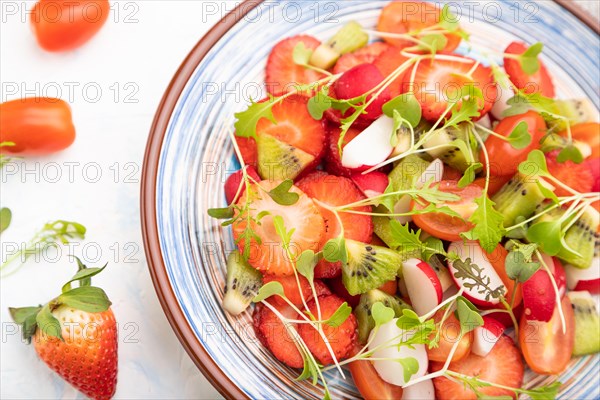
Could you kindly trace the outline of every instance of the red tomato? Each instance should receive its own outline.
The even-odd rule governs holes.
[[[600,123],[594,122],[589,122],[587,123],[583,123],[577,124],[571,127],[571,134],[573,139],[586,143],[591,147],[592,151],[591,158],[600,157]],[[567,130],[559,133],[562,137],[568,137]]]
[[[446,205],[458,213],[463,217],[461,218],[440,213],[431,213],[416,215],[412,216],[413,222],[420,228],[431,235],[444,240],[453,241],[461,240],[460,234],[471,229],[473,225],[470,222],[466,221],[477,207],[473,199],[481,196],[483,191],[480,187],[474,184],[470,184],[464,188],[459,188],[456,181],[449,180],[439,182],[439,190],[447,193],[451,193],[459,196],[461,200],[454,202],[448,202],[439,206]],[[424,200],[422,205],[413,200],[411,204],[411,209],[418,210],[425,208],[428,204]]]
[[[396,33],[402,34],[433,26],[440,22],[441,18],[440,9],[429,3],[417,1],[401,1],[397,2],[390,2],[382,11],[377,24],[377,30],[381,32]],[[454,33],[445,35],[447,42],[442,52],[447,53],[451,52],[456,49],[462,40],[460,35]],[[399,47],[404,47],[415,46],[414,42],[403,39],[383,38],[386,42]]]
[[[47,98],[25,98],[27,99],[9,101],[0,104],[0,142],[14,142],[15,146],[4,146],[0,148],[0,152],[29,155],[41,155],[56,152],[64,149],[71,145],[75,138],[75,127],[73,126],[70,107],[67,103],[59,99]]]
[[[486,253],[488,259],[491,263],[494,269],[502,281],[507,290],[506,297],[507,301],[509,304],[516,289],[514,304],[513,307],[516,308],[522,301],[522,291],[520,285],[515,285],[515,281],[511,280],[506,273],[505,260],[508,254],[507,250],[500,244],[499,244],[492,253]]]
[[[521,149],[514,149],[510,143],[495,136],[490,136],[485,143],[489,157],[490,167],[490,171],[493,175],[500,176],[514,175],[517,171],[519,163],[526,160],[528,153],[534,149],[539,148],[540,139],[546,134],[547,128],[545,121],[538,112],[528,111],[523,114],[507,117],[500,121],[500,122],[493,131],[505,137],[510,135],[516,126],[521,122],[525,122],[528,127],[528,131],[532,139],[530,145]],[[486,160],[482,151],[480,155],[480,160]]]
[[[34,7],[31,14],[31,22],[37,41],[42,48],[48,51],[56,52],[72,50],[81,46],[93,37],[101,28],[108,18],[110,7],[108,0],[80,0],[76,1],[62,0],[40,0]]]
[[[370,361],[361,360],[363,361],[354,361],[349,364],[349,368],[356,386],[365,400],[396,400],[402,398],[403,391],[402,387],[390,384],[382,380],[373,366]]]
[[[562,333],[562,326],[560,317],[558,311],[558,303],[550,321],[546,322],[534,321],[529,321],[525,319],[525,313],[521,318],[519,329],[519,340],[521,349],[524,357],[527,363],[532,370],[540,374],[549,375],[554,375],[563,372],[568,365],[570,360],[574,345],[575,320],[570,300],[566,295],[562,300],[562,309],[564,313],[566,322],[566,332]]]

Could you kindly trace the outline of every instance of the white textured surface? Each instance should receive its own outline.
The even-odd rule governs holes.
[[[143,1],[114,3],[110,20],[92,41],[77,51],[67,54],[48,54],[39,49],[21,12],[32,7],[34,2],[12,2],[1,0],[0,57],[1,101],[23,97],[24,92],[11,93],[15,84],[36,91],[27,95],[56,95],[56,88],[62,89],[62,98],[69,99],[69,85],[74,86],[71,104],[77,133],[76,142],[66,151],[51,157],[26,160],[13,175],[2,173],[1,204],[11,208],[14,214],[13,224],[2,236],[2,256],[12,243],[27,241],[44,222],[54,219],[78,220],[88,228],[87,259],[97,258],[93,249],[101,249],[101,259],[93,265],[109,262],[109,267],[94,281],[106,290],[114,303],[113,308],[119,323],[119,379],[116,398],[147,398],[160,399],[213,398],[220,397],[191,361],[172,331],[160,306],[149,275],[142,247],[139,211],[139,182],[144,149],[152,118],[164,91],[179,65],[196,42],[218,19],[218,15],[203,17],[203,5],[196,1]],[[1,282],[0,314],[2,323],[0,398],[62,399],[83,398],[37,359],[33,347],[21,343],[7,312],[7,307],[33,305],[46,302],[59,293],[62,283],[75,272],[75,266],[65,257],[68,249],[64,249],[62,262],[54,262],[50,259],[27,263],[21,270]],[[127,103],[124,98],[137,87],[139,91],[131,97],[138,103]],[[94,184],[96,167],[96,162],[102,174],[100,180]],[[50,183],[55,177],[57,165],[62,176],[57,183]],[[94,87],[100,87],[103,92],[96,103]],[[70,183],[68,162],[73,162],[73,179]],[[71,252],[81,257],[83,245]],[[39,172],[23,176],[24,168]],[[13,6],[17,7],[19,14],[10,15]],[[88,93],[82,93],[83,86],[89,83]],[[121,91],[115,98],[116,82]]]
[[[220,12],[209,15],[206,11],[225,6],[230,9],[234,2],[164,1],[113,2],[113,11],[108,23],[94,40],[79,50],[66,54],[48,54],[37,48],[26,20],[26,13],[33,5],[32,1],[2,1],[0,5],[2,23],[0,27],[0,101],[35,95],[57,95],[70,100],[78,133],[76,143],[66,151],[55,156],[27,160],[9,175],[6,169],[2,175],[1,204],[12,208],[14,215],[13,224],[2,237],[2,255],[12,244],[24,242],[46,221],[59,218],[79,221],[88,227],[88,247],[78,246],[70,253],[98,260],[94,265],[109,261],[109,268],[94,281],[105,288],[113,301],[120,332],[120,371],[116,398],[154,398],[158,399],[215,398],[218,394],[194,366],[171,330],[155,295],[143,254],[139,218],[139,180],[144,147],[154,112],[166,86],[182,60],[196,42],[218,19]],[[22,344],[7,313],[7,306],[24,306],[45,302],[57,294],[61,284],[75,271],[64,250],[61,262],[47,259],[29,263],[17,273],[0,283],[0,315],[2,323],[0,397],[29,399],[81,397],[37,360],[33,348]],[[598,19],[599,2],[586,0],[581,2]],[[93,182],[98,168],[102,175],[97,182]],[[103,92],[94,103],[98,86]],[[57,166],[61,176],[56,178]]]

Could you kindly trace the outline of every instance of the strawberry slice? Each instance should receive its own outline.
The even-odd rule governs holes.
[[[333,70],[334,75],[345,72],[358,65],[366,63],[373,63],[377,57],[389,48],[389,45],[382,42],[375,42],[353,52],[342,55],[338,60]]]
[[[470,83],[483,92],[484,102],[480,111],[481,116],[485,115],[491,108],[496,100],[497,94],[497,88],[494,82],[491,69],[480,64],[475,67],[476,61],[466,57],[460,57],[463,61],[436,58],[433,62],[424,61],[419,64],[416,72],[414,84],[414,93],[422,108],[424,118],[431,121],[435,121],[439,119],[449,105],[448,99],[455,99],[459,88]],[[409,89],[405,82],[404,89]],[[474,66],[475,70],[470,73]]]
[[[307,279],[301,275],[298,275],[298,282],[295,275],[285,276],[276,276],[267,274],[263,276],[263,283],[265,284],[272,281],[278,281],[283,287],[285,296],[290,302],[299,307],[303,305],[302,297],[307,302],[313,298],[312,290]],[[332,293],[324,283],[319,280],[315,280],[314,283],[317,296],[323,295]],[[287,305],[287,302],[279,296],[275,296],[271,299],[273,304],[282,305]]]
[[[293,95],[272,107],[272,112],[276,122],[275,124],[269,120],[264,118],[259,120],[256,127],[257,135],[268,135],[313,156],[314,160],[310,165],[305,167],[303,171],[307,171],[315,167],[320,163],[325,151],[325,142],[326,130],[323,121],[319,121],[312,118],[309,113],[307,108],[308,98],[297,95]]]
[[[322,79],[324,75],[315,71],[294,63],[293,56],[294,49],[298,43],[303,43],[305,48],[313,50],[320,46],[320,41],[311,36],[305,35],[299,35],[282,40],[273,47],[267,61],[265,84],[266,84],[267,92],[275,96],[279,96],[293,90],[294,84],[308,84]]]
[[[325,335],[328,340],[335,355],[337,360],[345,358],[352,352],[354,347],[357,342],[357,324],[356,317],[351,313],[346,320],[339,326],[335,327],[325,324],[321,325]],[[312,324],[301,324],[298,329],[299,334],[306,344],[308,348],[318,361],[324,365],[328,365],[333,363],[333,359],[324,341]],[[326,320],[334,314],[344,301],[337,296],[332,295],[318,297],[321,314],[321,320]],[[310,311],[314,316],[318,318],[318,310],[313,299],[308,305]]]
[[[256,305],[253,315],[253,325],[255,333],[260,342],[271,351],[272,354],[280,361],[293,368],[302,368],[304,364],[302,356],[287,329],[296,329],[296,324],[292,324],[287,328],[283,321],[272,311],[261,303]],[[291,319],[299,319],[298,315],[291,307],[272,304],[284,317]]]
[[[531,75],[524,72],[520,64],[519,60],[511,58],[504,57],[504,66],[505,70],[513,84],[519,89],[523,89],[526,93],[530,94],[538,92],[546,97],[553,98],[555,95],[554,85],[550,75],[545,65],[540,62],[540,66],[537,72]],[[527,46],[523,43],[519,42],[513,42],[505,49],[505,53],[510,54],[521,55],[527,50]]]
[[[559,150],[556,150],[546,154],[546,161],[549,173],[552,175],[563,183],[575,190],[584,193],[591,192],[594,185],[594,179],[593,172],[586,163],[577,164],[572,161],[568,160],[562,163],[557,162]],[[558,196],[569,196],[572,194],[556,184],[555,194]]]
[[[298,201],[292,205],[286,206],[278,204],[266,193],[279,185],[281,181],[262,181],[258,184],[252,184],[241,197],[237,204],[239,208],[243,208],[247,201],[250,203],[247,212],[250,218],[249,225],[245,213],[232,224],[234,238],[242,253],[249,237],[249,254],[248,261],[253,267],[262,272],[278,276],[293,275],[295,266],[283,249],[283,242],[274,225],[274,216],[281,216],[287,231],[294,230],[290,241],[293,245],[293,250],[300,253],[305,250],[310,249],[317,251],[321,243],[325,229],[325,225],[322,217],[314,203],[306,194],[293,185],[288,192],[300,195]],[[256,220],[261,213],[260,225]],[[240,212],[236,209],[236,218]]]
[[[338,206],[352,203],[365,199],[365,197],[356,186],[351,179],[330,175],[321,171],[317,171],[308,175],[297,183],[298,187],[310,197],[331,206]],[[343,226],[345,238],[367,243],[371,241],[373,228],[371,216],[340,212],[339,217]],[[341,230],[338,220],[333,212],[316,204],[325,222],[325,231],[322,237],[320,246],[321,250],[327,241],[338,236]],[[315,278],[331,278],[341,274],[341,266],[339,262],[331,263],[323,259],[317,265],[315,269]],[[371,212],[371,206],[354,207],[354,211]]]
[[[520,352],[509,337],[502,335],[486,357],[481,357],[472,353],[458,361],[452,362],[449,366],[448,370],[505,386],[516,388],[521,388],[524,372],[524,366]],[[445,377],[435,377],[434,382],[436,394],[435,398],[439,400],[474,400],[478,398],[474,392],[461,383],[452,381]],[[505,396],[514,397],[514,392],[490,386],[477,389],[486,397]],[[430,362],[430,371],[435,372],[443,368],[444,362]]]
[[[240,191],[240,196],[244,193],[245,189],[245,184],[243,184],[243,175],[242,168],[229,176],[225,183],[224,188],[227,204],[231,204],[235,199],[236,194]],[[247,167],[247,172],[249,176],[256,181],[260,181],[261,180],[259,176],[253,166]]]
[[[241,153],[243,160],[239,160],[240,164],[251,165],[256,167],[257,163],[257,147],[256,142],[254,138],[248,138],[235,136],[236,141]]]
[[[408,59],[401,54],[402,49],[394,46],[392,46],[379,55],[373,62],[373,63],[379,70],[385,78],[392,74],[395,70],[407,61]],[[402,83],[406,73],[410,72],[410,68],[398,76],[388,87],[388,91],[389,91],[392,99],[402,93]]]

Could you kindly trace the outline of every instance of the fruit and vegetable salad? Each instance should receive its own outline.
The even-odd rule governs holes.
[[[596,110],[587,99],[557,99],[552,74],[540,58],[544,44],[513,42],[502,53],[476,48],[449,10],[426,3],[402,1],[385,5],[374,30],[351,21],[324,42],[305,34],[285,38],[273,47],[266,64],[265,85],[268,95],[237,114],[231,142],[242,167],[225,182],[226,205],[207,212],[232,230],[237,249],[228,256],[223,306],[231,315],[252,312],[256,336],[278,361],[298,371],[298,378],[322,387],[326,398],[330,397],[325,371],[336,370],[343,379],[352,379],[365,399],[435,399],[516,398],[524,394],[534,399],[553,399],[560,390],[561,382],[539,387],[522,386],[526,367],[542,375],[557,375],[566,370],[572,358],[600,351],[600,324],[594,296],[600,291],[600,159],[600,130]]]

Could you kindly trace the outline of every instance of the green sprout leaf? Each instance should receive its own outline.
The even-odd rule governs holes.
[[[396,324],[400,329],[405,330],[411,330],[416,328],[422,325],[422,323],[417,314],[413,310],[409,309],[403,309],[402,314],[397,320]]]
[[[253,302],[258,303],[274,295],[284,296],[284,291],[282,286],[280,282],[276,281],[272,281],[263,285],[259,290],[257,294],[253,299]]]
[[[460,28],[459,23],[460,18],[454,15],[450,10],[449,5],[445,4],[442,9],[440,15],[440,21],[438,24],[441,28],[451,32],[457,31]]]
[[[282,240],[282,245],[285,250],[289,249],[291,241],[292,236],[295,231],[295,228],[293,228],[288,231],[285,227],[283,217],[278,215],[273,218],[273,223],[277,234]]]
[[[301,253],[296,262],[296,268],[299,274],[305,277],[309,282],[313,282],[314,278],[314,269],[319,259],[312,250],[306,250]]]
[[[12,218],[12,213],[10,209],[5,207],[4,207],[0,209],[0,234],[6,230],[10,225]]]
[[[478,312],[474,305],[461,296],[462,297],[458,297],[457,306],[457,314],[460,324],[462,334],[468,333],[478,327],[483,325],[483,320],[481,316]]]
[[[382,108],[384,114],[390,118],[394,118],[394,110],[400,115],[402,119],[408,122],[412,128],[417,126],[421,119],[422,110],[420,105],[413,93],[405,93],[394,98],[385,103]]]
[[[423,36],[418,39],[423,43],[419,43],[418,48],[422,50],[428,51],[434,54],[442,50],[446,47],[448,40],[445,35],[436,33],[437,34],[430,34]]]
[[[505,267],[508,277],[513,280],[520,283],[526,282],[540,267],[540,263],[528,261],[528,259],[523,251],[517,250],[508,252],[505,262]]]
[[[535,223],[528,228],[526,235],[528,241],[539,245],[543,252],[551,256],[557,255],[560,251],[562,247],[562,229],[560,220],[556,220],[552,221],[544,221]]]
[[[560,163],[564,163],[565,161],[569,160],[575,163],[580,164],[584,159],[582,154],[578,148],[572,144],[569,144],[562,149],[559,153],[556,160]]]
[[[481,163],[477,162],[473,163],[472,163],[468,166],[460,180],[458,182],[458,186],[459,188],[463,188],[469,185],[470,184],[475,180],[477,171],[479,171],[483,166]]]
[[[391,321],[395,317],[395,313],[393,309],[384,305],[384,304],[380,302],[376,302],[371,308],[371,315],[375,323],[375,326],[380,326],[385,324]]]
[[[538,187],[538,188],[542,194],[546,199],[550,199],[554,204],[558,204],[559,200],[555,193],[542,184],[539,179],[535,181]]]
[[[348,262],[348,257],[347,250],[345,242],[345,238],[342,236],[340,236],[329,240],[325,245],[323,249],[323,255],[326,260],[330,262],[337,262],[339,261],[345,264]]]
[[[329,317],[330,318],[323,323],[333,327],[337,327],[343,324],[347,319],[352,312],[352,308],[345,301],[334,313],[334,314]]]
[[[537,42],[529,47],[523,54],[518,57],[520,64],[523,71],[528,75],[532,75],[536,73],[540,68],[540,64],[538,58],[543,49],[543,45],[541,42]]]
[[[309,113],[313,119],[317,120],[321,120],[325,111],[332,107],[332,100],[327,93],[325,93],[322,91],[318,91],[315,95],[308,100],[307,107]],[[325,87],[323,90],[327,90]]]
[[[399,362],[403,368],[403,377],[405,382],[409,381],[413,375],[417,373],[419,369],[419,364],[417,360],[413,357],[408,357],[404,358],[400,358],[395,361]]]
[[[528,176],[539,175],[547,175],[548,171],[545,157],[542,151],[536,149],[532,151],[528,154],[527,160],[519,164],[518,170],[523,174]]]
[[[522,121],[517,124],[517,125],[510,134],[507,138],[512,147],[516,149],[521,149],[525,148],[531,144],[532,139],[530,134],[528,130],[528,126],[526,122]]]
[[[268,192],[269,196],[277,203],[284,206],[289,206],[294,204],[298,201],[299,197],[298,193],[293,192],[289,192],[293,185],[293,180],[287,179],[280,183],[279,185]]]
[[[311,57],[313,53],[313,50],[307,48],[303,42],[298,42],[293,50],[293,54],[292,55],[294,63],[298,65],[304,66],[308,64]]]
[[[234,212],[233,208],[229,207],[224,207],[226,208],[211,208],[207,210],[208,215],[213,218],[220,219],[229,219],[233,217],[234,216]]]

